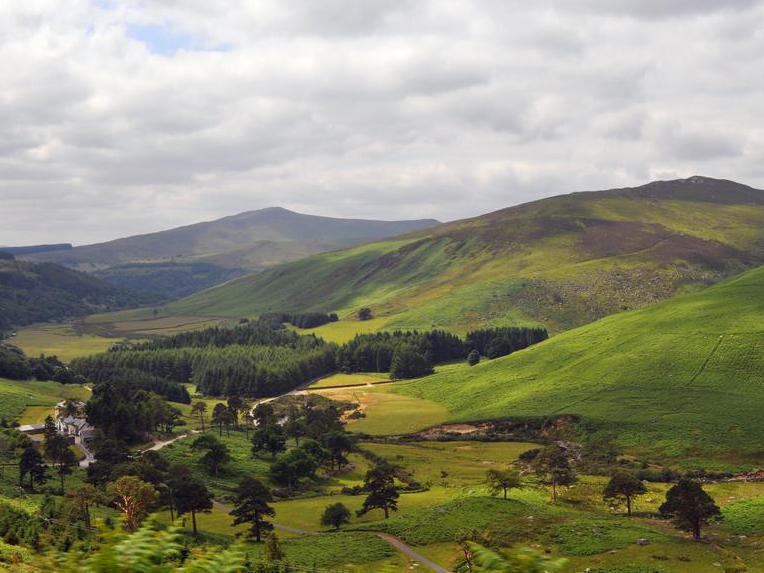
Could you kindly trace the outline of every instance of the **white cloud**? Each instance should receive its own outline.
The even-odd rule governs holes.
[[[655,175],[705,173],[763,186],[761,118],[764,111],[764,7],[761,1],[546,0],[532,3],[515,0],[325,0],[219,0],[69,0],[65,11],[53,0],[0,3],[0,199],[3,205],[0,244],[102,240],[273,205],[336,216],[460,218],[560,192],[638,184]]]

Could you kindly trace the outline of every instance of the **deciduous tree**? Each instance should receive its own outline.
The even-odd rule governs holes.
[[[149,512],[158,499],[158,492],[153,486],[133,476],[125,476],[120,478],[106,489],[112,497],[115,505],[123,514],[126,531],[131,532],[136,530],[142,520]]]

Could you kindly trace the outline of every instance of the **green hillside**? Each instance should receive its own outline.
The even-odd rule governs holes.
[[[386,221],[331,218],[296,213],[282,208],[268,208],[168,230],[123,238],[107,242],[65,249],[53,244],[47,252],[44,247],[22,248],[17,253],[31,260],[53,262],[79,270],[96,273],[99,277],[115,285],[126,286],[137,292],[149,293],[165,300],[176,299],[222,283],[234,277],[313,255],[436,225],[436,220]]]
[[[15,260],[12,255],[0,253],[0,332],[14,326],[20,326],[40,322],[57,321],[70,317],[96,312],[140,305],[148,301],[144,296],[133,294],[89,275],[54,264],[46,263],[37,264]]]
[[[444,327],[461,332],[479,325],[541,322],[554,331],[569,329],[617,312],[641,307],[735,274],[764,262],[764,192],[729,181],[697,177],[683,180],[653,183],[637,188],[567,195],[539,201],[388,240],[321,255],[232,281],[168,306],[168,313],[237,317],[278,310],[329,310],[349,317],[359,306],[369,305],[387,327]]]
[[[760,411],[764,398],[764,268],[759,268],[695,294],[686,295],[642,310],[617,315],[559,335],[529,349],[495,361],[486,361],[466,371],[446,372],[395,387],[398,392],[439,402],[448,407],[450,419],[460,421],[520,417],[548,417],[566,414],[577,415],[618,436],[618,441],[630,451],[680,458],[702,467],[709,459],[725,464],[755,464],[764,461],[764,428]]]

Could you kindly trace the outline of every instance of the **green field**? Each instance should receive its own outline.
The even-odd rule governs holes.
[[[354,373],[350,374],[338,373],[320,379],[311,385],[309,389],[316,389],[339,386],[350,386],[368,384],[372,384],[382,382],[390,382],[389,375],[382,373]]]
[[[549,417],[566,414],[581,416],[603,430],[617,434],[619,443],[629,451],[675,459],[706,467],[751,466],[764,460],[761,444],[764,439],[764,428],[759,422],[759,406],[764,398],[764,269],[760,268],[696,294],[688,295],[642,310],[614,316],[555,337],[530,349],[493,361],[485,361],[472,369],[440,374],[386,388],[391,391],[440,403],[448,408],[450,420],[459,421],[521,417]]]
[[[385,318],[375,318],[365,321],[359,321],[349,317],[339,321],[326,324],[319,327],[308,329],[296,328],[290,325],[289,328],[303,335],[307,335],[314,334],[329,342],[341,344],[353,339],[357,335],[371,333],[383,329],[388,320]]]
[[[628,309],[639,308],[703,286],[762,263],[761,243],[764,238],[764,194],[748,187],[718,180],[694,178],[682,181],[651,184],[640,188],[554,197],[387,240],[320,255],[241,278],[165,306],[167,312],[174,315],[239,317],[284,310],[337,312],[343,320],[353,316],[361,306],[369,306],[386,328],[445,328],[460,333],[479,326],[542,323],[555,333]],[[336,340],[346,339],[356,328],[351,320],[318,329]]]
[[[75,358],[82,357],[107,351],[114,344],[123,340],[123,338],[106,337],[81,333],[73,324],[44,324],[31,326],[20,329],[12,340],[13,344],[19,346],[27,356],[34,357],[42,355],[51,356],[56,356],[64,362],[68,362]]]
[[[348,420],[348,431],[377,435],[405,434],[418,431],[441,423],[447,419],[447,411],[444,406],[432,400],[425,400],[400,394],[395,394],[388,391],[394,384],[377,387],[359,387],[318,390],[311,391],[335,400],[358,404],[365,417]]]
[[[22,419],[25,423],[38,422],[46,409],[50,412],[52,407],[58,402],[65,399],[72,399],[87,400],[91,393],[84,387],[76,385],[65,385],[54,382],[24,381],[13,381],[0,378],[0,418],[10,421]],[[29,408],[29,414],[24,412]]]

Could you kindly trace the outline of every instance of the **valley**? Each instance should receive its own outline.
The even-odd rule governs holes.
[[[563,196],[287,262],[170,302],[110,299],[98,305],[90,294],[51,322],[6,315],[7,337],[0,348],[0,570],[40,573],[54,555],[62,571],[75,571],[82,563],[65,564],[64,548],[90,564],[147,539],[157,547],[178,543],[211,570],[237,562],[239,552],[264,572],[492,571],[485,563],[523,559],[549,571],[604,573],[764,572],[764,458],[759,414],[764,376],[764,192],[727,181],[697,177],[627,189]],[[96,433],[86,443],[93,456],[80,464],[82,449],[60,432],[19,426],[44,423],[56,405],[87,401],[86,414]],[[35,274],[38,264],[116,297],[101,280],[71,269],[6,258],[14,273]],[[668,503],[687,487],[706,513],[692,528]],[[621,490],[617,478],[634,488],[627,506]],[[59,249],[55,257],[72,256],[71,249]],[[47,274],[34,278],[47,290]]]

